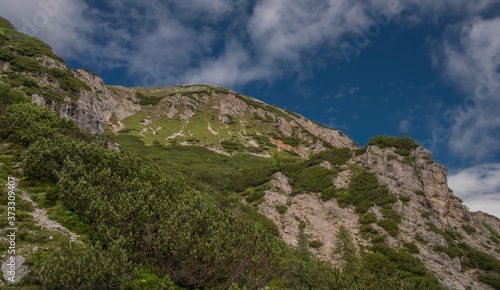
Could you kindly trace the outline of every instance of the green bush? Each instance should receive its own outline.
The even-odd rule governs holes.
[[[392,220],[398,223],[401,222],[401,216],[390,206],[384,206],[380,211],[384,217]]]
[[[16,58],[16,55],[11,51],[7,49],[4,49],[0,48],[0,60],[4,61],[5,62],[9,62]],[[0,42],[1,40],[1,34],[0,36]]]
[[[300,146],[299,145],[301,141],[300,139],[293,137],[289,137],[284,136],[282,139],[283,143],[294,147]]]
[[[295,178],[293,185],[295,190],[300,193],[301,192],[320,192],[324,189],[329,187],[334,184],[330,175],[332,173],[327,169],[321,166],[317,165],[315,166],[309,167],[303,170],[297,178]]]
[[[482,224],[489,230],[492,235],[498,239],[500,239],[500,234],[492,227],[488,224],[482,221]]]
[[[344,191],[344,189],[338,189],[333,186],[332,187],[328,187],[323,189],[322,188],[321,195],[322,200],[326,202],[332,198],[337,198],[340,192]]]
[[[107,241],[114,240],[121,236],[126,237],[125,248],[138,261],[145,261],[150,259],[177,283],[186,287],[207,287],[219,283],[230,284],[243,281],[245,285],[255,287],[261,286],[278,273],[276,268],[282,245],[276,238],[247,220],[227,212],[205,196],[188,188],[183,180],[172,177],[163,176],[156,168],[141,165],[139,160],[123,152],[116,153],[87,146],[82,153],[66,161],[61,172],[58,187],[63,201],[71,209],[83,215],[86,221],[97,229],[96,235],[101,240]],[[77,156],[88,156],[85,163]]]
[[[287,211],[288,207],[289,206],[283,205],[278,205],[275,207],[277,211],[281,214],[283,214]]]
[[[71,121],[59,118],[56,114],[43,107],[36,106],[29,103],[21,103],[9,106],[0,117],[0,137],[9,141],[18,143],[24,146],[27,146],[39,139],[53,136],[57,134],[61,134],[70,135],[81,138],[85,138],[89,135],[83,132],[76,124]]]
[[[136,96],[139,100],[139,104],[144,106],[151,105],[155,106],[154,105],[158,104],[163,97],[147,96],[146,96],[143,94],[138,92],[137,91]]]
[[[500,289],[500,276],[491,274],[486,274],[484,275],[478,275],[478,280],[483,283],[492,287],[495,289]]]
[[[19,57],[14,58],[10,63],[10,67],[12,71],[18,72],[22,72],[39,73],[45,71],[45,68],[43,67],[37,62],[27,57],[17,56]]]
[[[264,197],[265,196],[265,192],[263,189],[257,188],[255,189],[250,191],[250,194],[245,198],[248,203],[249,201],[249,203],[261,201]]]
[[[407,149],[398,149],[394,150],[394,152],[404,157],[406,157],[410,156],[410,151]]]
[[[366,153],[367,147],[365,146],[354,150],[355,157],[356,156],[362,155]]]
[[[15,104],[28,103],[32,100],[30,98],[21,92],[17,90],[12,89],[7,85],[0,83],[0,110],[3,114],[4,111],[7,107]]]
[[[388,155],[387,156],[387,161],[396,160],[398,160],[398,157],[396,155],[390,154]]]
[[[258,153],[256,154],[261,153],[265,151],[261,148],[259,147],[248,146],[250,147],[246,147],[246,150],[251,153]]]
[[[50,255],[48,259],[43,262],[36,274],[37,279],[44,289],[74,289],[78,288],[93,289],[118,288],[122,287],[129,281],[133,279],[135,272],[132,264],[129,260],[128,255],[119,245],[113,244],[106,248],[100,246],[99,244],[95,246],[83,247],[76,243],[71,243],[66,241]]]
[[[438,282],[438,280],[429,273],[427,271],[424,264],[419,258],[415,257],[410,253],[405,251],[398,251],[390,247],[383,243],[377,243],[372,248],[373,253],[370,253],[365,256],[363,260],[363,266],[371,272],[377,275],[381,278],[386,277],[393,277],[399,274],[412,280],[415,284],[411,286],[402,287],[408,289],[442,289]],[[383,289],[393,289],[392,287]]]
[[[243,149],[244,148],[242,144],[228,140],[225,140],[221,142],[222,147],[227,151],[230,152],[234,152],[232,151],[238,150],[238,151]]]
[[[492,256],[488,254],[478,250],[472,247],[465,243],[461,243],[457,246],[464,251],[465,256],[473,267],[483,270],[497,272],[495,273],[500,274],[500,261]]]
[[[323,246],[323,243],[321,241],[317,240],[314,240],[309,242],[309,246],[313,248],[319,248]]]
[[[462,255],[462,251],[460,251],[460,249],[454,246],[449,247],[438,245],[436,246],[434,246],[434,251],[436,251],[444,253],[449,257],[453,259],[454,258]]]
[[[404,203],[406,204],[407,203],[411,201],[411,198],[407,196],[400,195],[399,197],[399,201],[400,200]]]
[[[352,178],[347,190],[347,194],[338,199],[339,203],[348,204],[352,204],[355,206],[358,213],[364,213],[375,204],[381,206],[398,201],[394,195],[390,194],[386,186],[382,186],[381,187],[375,174],[369,172],[364,169],[360,169]]]
[[[58,77],[59,87],[63,90],[69,92],[75,96],[82,90],[91,90],[91,89],[87,84],[82,81],[71,75],[70,75],[59,78]]]
[[[371,238],[372,243],[375,244],[385,243],[386,239],[387,236],[385,235],[376,235]]]
[[[425,244],[429,243],[421,237],[419,236],[415,236],[415,240],[419,242],[420,243]]]
[[[417,195],[426,197],[424,196],[426,196],[424,191],[419,190],[415,190],[414,193]]]
[[[471,225],[463,224],[462,227],[465,232],[469,235],[471,235],[477,232],[477,231],[475,227]]]
[[[405,243],[404,246],[408,251],[409,252],[413,254],[419,254],[420,252],[420,251],[417,245],[413,242],[409,243]]]
[[[324,161],[327,161],[334,166],[337,165],[342,165],[346,163],[352,156],[351,150],[348,148],[331,148],[333,149],[326,150],[314,155],[309,161],[308,163],[311,165],[315,165],[319,164]]]
[[[392,220],[380,220],[377,224],[385,230],[392,236],[397,236],[399,232],[399,228],[396,222]]]
[[[63,167],[66,158],[76,156],[82,153],[83,144],[70,137],[61,135],[59,134],[50,139],[41,138],[30,146],[24,153],[23,170],[26,177],[35,180],[43,180],[51,182],[58,182],[58,174]],[[49,199],[56,198],[52,191],[47,197]],[[91,144],[97,151],[99,146],[96,144]]]
[[[360,231],[361,235],[364,239],[368,239],[369,235],[376,235],[380,232],[378,230],[374,229],[371,225],[367,224],[363,224],[362,226],[361,224]]]
[[[402,163],[406,165],[411,167],[415,167],[415,157],[411,156],[405,156],[402,161]]]
[[[420,146],[417,142],[406,136],[400,137],[384,136],[386,135],[382,136],[375,136],[371,138],[367,145],[373,146],[377,146],[381,148],[390,148],[392,147],[398,149],[405,149],[407,150],[419,148]]]
[[[359,217],[359,222],[362,224],[366,224],[375,223],[377,220],[376,214],[374,213],[368,213]]]
[[[36,81],[19,73],[9,72],[4,80],[7,85],[13,88],[18,88],[24,92],[28,93],[27,94],[31,93],[38,92],[39,86]]]

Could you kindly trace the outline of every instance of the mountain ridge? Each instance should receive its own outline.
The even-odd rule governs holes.
[[[281,239],[294,248],[304,248],[324,261],[341,264],[334,254],[336,239],[343,226],[352,234],[360,256],[384,258],[389,265],[392,251],[402,251],[420,260],[442,285],[451,289],[488,288],[478,282],[478,276],[500,274],[477,261],[478,256],[496,265],[493,259],[500,260],[500,251],[496,236],[500,230],[500,219],[481,213],[471,213],[447,187],[447,168],[432,161],[432,154],[409,139],[380,136],[361,148],[342,132],[313,122],[299,115],[224,88],[207,85],[186,85],[170,87],[132,88],[105,85],[102,79],[86,69],[72,70],[43,43],[4,26],[0,46],[0,74],[1,82],[30,96],[32,103],[48,108],[62,118],[72,120],[82,129],[111,139],[107,146],[116,150],[129,150],[163,169],[169,166],[191,178],[199,191],[220,191],[225,204],[242,204],[251,206],[273,222]],[[181,160],[178,165],[168,160],[193,147],[211,151],[192,151],[213,168],[196,168],[191,159]],[[223,163],[237,162],[222,175],[211,176],[216,158]],[[233,186],[215,182],[222,177],[228,182],[239,183]],[[419,276],[425,272],[414,267],[408,272]],[[254,168],[244,166],[248,159],[257,164]],[[377,248],[381,243],[389,245],[391,250]],[[246,181],[246,177],[256,175],[258,179]],[[154,150],[153,157],[144,155]]]

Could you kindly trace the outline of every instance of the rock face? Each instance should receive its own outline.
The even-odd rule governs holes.
[[[26,260],[23,256],[15,256],[9,257],[2,263],[1,268],[4,280],[10,283],[17,283],[30,272],[25,265]]]
[[[36,82],[36,92],[31,95],[33,103],[49,108],[63,118],[72,120],[80,127],[95,134],[103,134],[107,124],[116,135],[122,129],[138,130],[130,127],[130,123],[122,122],[125,118],[138,114],[138,118],[144,119],[143,115],[151,119],[153,124],[158,121],[161,123],[182,121],[182,126],[175,131],[190,133],[167,139],[175,133],[163,124],[152,128],[142,126],[136,137],[148,139],[148,131],[156,135],[160,126],[168,135],[157,134],[163,138],[163,145],[167,145],[167,140],[174,139],[176,144],[185,144],[223,150],[221,142],[229,139],[246,147],[267,147],[263,150],[256,149],[249,152],[261,156],[270,156],[276,150],[268,150],[269,140],[265,140],[256,145],[254,136],[265,136],[276,140],[274,149],[278,149],[278,144],[290,142],[289,147],[281,146],[285,150],[294,152],[306,159],[311,151],[317,153],[332,147],[357,148],[356,144],[342,132],[317,124],[297,114],[269,105],[250,97],[238,94],[228,89],[205,85],[187,85],[171,87],[139,88],[107,87],[101,78],[85,69],[75,70],[70,69],[61,58],[51,55],[28,57],[42,67],[37,75],[29,71],[15,72]],[[189,144],[195,134],[188,125],[196,116],[204,116],[206,122],[214,121],[211,128],[221,136],[217,139],[208,138],[195,144]],[[10,70],[10,63],[0,61],[0,74]],[[140,124],[143,120],[139,120],[133,125]]]
[[[272,189],[265,192],[265,202],[259,205],[259,211],[264,214],[276,223],[279,227],[281,236],[286,243],[295,247],[298,245],[299,225],[302,222],[306,224],[304,233],[309,236],[309,240],[316,240],[322,242],[323,246],[318,249],[311,249],[312,252],[322,259],[335,263],[337,262],[331,258],[336,235],[341,224],[345,226],[352,232],[356,234],[359,230],[359,224],[357,216],[352,209],[344,209],[340,208],[334,199],[326,202],[321,201],[319,194],[301,194],[291,197],[292,188],[288,181],[287,177],[280,173],[276,173],[271,183]],[[276,206],[289,204],[288,208],[285,213],[281,214],[277,211]],[[356,245],[361,241],[357,240]]]
[[[73,74],[89,86],[92,90],[81,90],[76,104],[72,103],[70,99],[66,98],[63,104],[56,104],[53,102],[48,106],[51,110],[57,112],[60,117],[74,121],[79,127],[95,134],[100,134],[104,133],[104,126],[113,113],[120,119],[128,116],[139,110],[141,107],[128,100],[113,95],[105,86],[103,80],[99,77],[84,70],[79,70]],[[33,102],[39,104],[45,103],[42,97],[37,95],[32,97]]]
[[[463,270],[460,260],[434,250],[435,246],[448,247],[447,240],[428,226],[431,222],[438,230],[452,229],[464,237],[461,241],[500,260],[500,254],[494,250],[494,246],[487,246],[492,235],[482,224],[483,220],[497,230],[500,226],[500,220],[484,213],[470,213],[466,207],[453,197],[447,185],[447,168],[431,161],[432,153],[420,147],[411,151],[408,157],[399,156],[392,148],[382,149],[376,146],[369,146],[364,154],[352,157],[333,181],[337,188],[347,188],[352,174],[348,166],[363,166],[370,172],[374,173],[381,185],[386,185],[391,193],[409,200],[405,202],[399,200],[391,206],[403,217],[399,225],[400,233],[395,237],[388,235],[386,241],[393,247],[400,248],[406,243],[415,242],[420,252],[415,254],[438,279],[442,285],[450,289],[492,289],[476,281],[472,270]],[[312,240],[322,241],[323,247],[309,249],[320,258],[335,263],[335,259],[332,255],[336,234],[340,226],[344,225],[354,236],[356,246],[369,245],[370,242],[361,238],[358,217],[353,207],[341,208],[334,198],[325,202],[320,197],[320,193],[301,194],[292,196],[292,188],[286,176],[280,173],[276,173],[271,183],[271,188],[265,192],[265,200],[259,206],[259,211],[275,222],[280,230],[280,235],[287,244],[296,247],[299,233],[299,223],[306,223],[304,233]],[[468,235],[462,227],[465,223],[477,229],[477,233]],[[374,206],[370,211],[376,213],[378,221],[383,218],[379,207]],[[276,206],[289,205],[284,214],[277,211]],[[321,166],[331,170],[333,168],[328,162],[322,162]],[[371,225],[380,232],[385,233],[384,229],[375,224]]]
[[[275,149],[293,152],[307,159],[311,152],[318,153],[332,147],[338,147],[357,148],[356,144],[340,131],[322,126],[312,122],[301,116],[264,103],[250,97],[237,94],[227,89],[205,85],[189,85],[171,87],[143,88],[103,87],[101,83],[83,70],[81,79],[91,86],[94,91],[100,91],[105,93],[104,97],[99,95],[103,102],[99,105],[109,123],[108,115],[113,114],[121,121],[128,116],[134,115],[141,119],[147,118],[151,122],[146,126],[142,120],[130,125],[129,121],[115,124],[117,128],[138,130],[137,136],[146,140],[151,131],[160,144],[167,145],[172,142],[193,146],[201,146],[223,151],[221,143],[229,139],[246,147],[258,148],[249,152],[254,155],[269,158],[272,154],[267,147],[272,145]],[[157,102],[146,105],[137,105],[141,101],[136,98],[136,93],[144,94],[151,98],[156,98]],[[197,135],[202,135],[197,144],[191,144],[192,140],[196,139]],[[158,131],[151,128],[160,127],[164,130],[157,135]],[[207,128],[207,132],[200,132],[201,126],[203,122],[203,128]],[[171,123],[165,127],[166,121]],[[133,127],[139,124],[139,128]]]

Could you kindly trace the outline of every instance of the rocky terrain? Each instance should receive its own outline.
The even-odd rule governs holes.
[[[500,231],[500,224],[497,218],[480,212],[472,213],[453,195],[447,185],[447,168],[430,160],[432,153],[420,147],[410,153],[416,158],[412,166],[401,163],[402,159],[392,148],[382,149],[376,146],[368,146],[365,153],[349,160],[347,164],[342,166],[344,170],[333,182],[339,188],[346,188],[352,174],[347,165],[365,166],[370,172],[375,173],[380,183],[387,186],[391,192],[399,196],[407,197],[408,201],[399,200],[392,206],[403,219],[399,224],[399,234],[395,237],[387,235],[388,244],[401,249],[405,243],[415,242],[419,250],[417,256],[423,260],[428,269],[436,275],[444,286],[450,289],[486,289],[486,286],[476,281],[472,269],[464,269],[459,258],[450,258],[447,254],[433,250],[434,246],[448,246],[444,236],[429,228],[429,222],[442,231],[451,228],[460,233],[464,242],[499,259],[498,245],[492,246],[491,238],[493,234],[482,224],[485,222],[493,227],[496,231]],[[321,198],[321,193],[314,193],[291,195],[292,190],[287,177],[280,173],[275,173],[271,189],[266,191],[265,202],[259,205],[259,210],[272,220],[279,226],[281,236],[289,245],[298,246],[299,225],[302,220],[306,223],[305,232],[311,239],[321,241],[323,246],[312,251],[318,256],[333,263],[332,254],[335,238],[341,224],[346,226],[356,237],[357,246],[366,246],[370,242],[361,237],[358,215],[353,207],[341,208],[335,199],[324,202]],[[465,224],[478,229],[474,234],[469,234],[461,227]],[[379,207],[371,209],[379,221],[383,218]],[[276,206],[289,204],[286,213],[278,213]],[[375,223],[372,227],[381,232],[386,231]]]
[[[346,162],[332,163],[326,159],[313,166],[317,172],[324,172],[331,184],[317,191],[299,190],[299,183],[285,172],[274,172],[264,184],[263,198],[252,201],[243,197],[241,202],[254,205],[258,210],[277,225],[280,237],[290,246],[299,247],[299,235],[305,234],[310,242],[309,250],[322,260],[335,264],[339,262],[332,253],[340,226],[345,226],[353,235],[359,254],[381,237],[395,249],[406,249],[423,261],[428,270],[448,289],[493,289],[478,281],[477,275],[486,273],[472,258],[468,246],[500,261],[500,242],[497,236],[500,231],[500,219],[481,212],[471,213],[447,185],[447,168],[433,161],[431,152],[417,146],[405,151],[400,148],[375,145],[360,147],[341,131],[318,124],[296,114],[224,88],[207,85],[193,85],[147,88],[127,88],[116,86],[106,86],[101,78],[85,69],[70,70],[63,60],[53,54],[24,56],[26,64],[19,66],[11,63],[12,55],[4,51],[0,61],[0,80],[30,95],[34,104],[47,107],[63,118],[72,120],[81,128],[92,133],[112,137],[119,146],[125,146],[119,140],[138,140],[145,151],[152,146],[174,147],[179,145],[203,147],[226,157],[245,155],[272,160],[278,155],[285,159],[307,162],[324,153],[334,155],[341,149],[348,156]],[[354,177],[365,171],[375,176],[380,190],[395,198],[379,206],[377,201],[363,212],[353,201],[342,200],[352,189]],[[37,208],[32,214],[41,226],[74,234],[59,224],[49,222],[42,209]],[[67,82],[78,85],[78,89],[67,88]],[[327,190],[336,193],[326,198]],[[32,202],[29,196],[23,196],[26,201]],[[34,65],[39,70],[30,70]]]

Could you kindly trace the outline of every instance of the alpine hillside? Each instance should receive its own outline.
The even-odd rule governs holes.
[[[73,70],[42,41],[19,32],[5,19],[0,17],[0,214],[3,283],[22,289],[196,289],[500,289],[500,219],[482,212],[471,212],[447,185],[447,167],[432,160],[432,154],[408,137],[375,136],[364,146],[360,146],[342,132],[314,122],[300,115],[221,87],[201,84],[146,88],[131,88],[105,85],[102,79],[85,68]],[[14,249],[7,214],[12,211],[9,196],[16,196],[16,240]],[[18,260],[16,277],[11,277],[7,264],[12,255]]]

